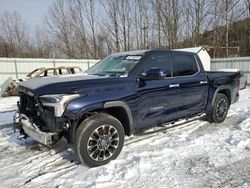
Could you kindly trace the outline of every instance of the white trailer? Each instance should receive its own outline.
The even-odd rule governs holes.
[[[201,47],[194,47],[190,48],[176,49],[174,50],[178,51],[183,51],[197,53],[197,54],[201,60],[202,63],[205,70],[206,71],[210,71],[211,69],[211,59],[208,53],[205,48]]]

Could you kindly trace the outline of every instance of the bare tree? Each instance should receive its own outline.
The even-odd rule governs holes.
[[[156,25],[157,35],[158,47],[161,47],[162,46],[161,37],[161,29],[162,31],[161,24],[162,20],[161,13],[161,5],[159,1],[160,0],[154,0],[156,1],[151,1],[153,2],[153,6],[155,11],[156,19]]]
[[[120,39],[118,17],[119,1],[117,0],[110,0],[105,2],[101,5],[103,6],[106,13],[107,19],[108,21],[105,23],[106,25],[107,30],[109,30],[111,35],[114,37],[114,41],[113,39],[110,40],[113,40],[115,44],[115,51],[118,52],[120,51]]]
[[[10,50],[12,54],[12,56],[20,57],[22,56],[22,52],[28,47],[29,43],[29,38],[27,30],[28,30],[28,26],[26,24],[22,19],[19,13],[15,12],[11,13],[7,11],[6,11],[1,15],[0,20],[0,37],[5,45],[6,54],[10,54],[9,53]]]
[[[221,7],[224,13],[223,17],[225,21],[225,43],[226,53],[226,57],[228,57],[229,53],[229,26],[235,18],[237,16],[234,14],[234,10],[236,6],[240,1],[241,0],[222,0],[222,7]]]
[[[75,57],[73,38],[72,26],[68,15],[69,15],[67,8],[64,1],[62,0],[57,0],[55,4],[49,9],[49,12],[44,21],[48,32],[53,36],[54,40],[54,46],[57,48],[64,54],[68,57],[71,58]]]
[[[248,12],[248,17],[250,17],[250,0],[245,0],[246,7]]]
[[[200,40],[201,33],[205,31],[211,26],[213,19],[213,14],[211,11],[214,5],[214,1],[215,3],[217,1],[209,0],[190,0],[192,1],[187,0],[184,2],[185,12],[189,18],[188,17],[188,22],[184,24],[192,25],[190,26],[192,27],[188,27],[192,30],[190,31],[193,43],[191,43],[195,46],[201,45]]]
[[[53,51],[53,45],[49,39],[49,37],[44,29],[37,25],[35,33],[34,45],[35,57],[46,58],[55,58],[56,56],[56,52]]]
[[[57,0],[50,8],[44,19],[43,25],[37,29],[36,33],[32,39],[28,34],[30,30],[17,12],[11,13],[5,12],[0,15],[0,44],[1,56],[32,57],[53,57],[82,58],[99,58],[115,52],[139,49],[147,49],[155,47],[167,47],[171,49],[176,48],[203,45],[210,45],[217,49],[225,48],[227,57],[229,54],[228,50],[231,46],[239,45],[242,36],[247,39],[248,26],[247,21],[242,20],[250,16],[250,0],[224,0],[220,1],[210,0],[137,0],[133,1],[129,0],[111,0],[105,1],[83,0],[73,0],[69,1]],[[245,24],[244,29],[240,32],[232,27],[240,20]],[[218,56],[219,50],[214,50],[214,57]],[[205,38],[209,34],[209,39]]]
[[[176,48],[178,44],[178,37],[180,33],[180,23],[181,9],[181,5],[179,1],[177,0],[161,1],[163,0],[155,0],[151,2],[153,2],[153,6],[155,10],[156,16],[156,21],[158,36],[158,46],[161,46],[163,42],[163,38],[167,39],[165,41],[166,45],[164,46],[167,46],[171,49]]]
[[[149,47],[149,30],[151,27],[149,19],[150,14],[149,9],[150,11],[150,4],[145,0],[138,0],[138,4],[139,18],[139,25],[138,23],[140,33],[141,43],[142,44],[140,44],[143,49],[148,49]]]
[[[89,0],[85,1],[85,9],[86,13],[85,16],[88,21],[88,25],[89,25],[91,31],[91,35],[93,47],[93,52],[92,54],[93,58],[97,58],[97,48],[96,31],[96,23],[97,19],[96,14],[96,10],[94,0]],[[79,1],[81,0],[77,0]]]
[[[74,44],[76,48],[78,56],[77,54],[77,56],[81,58],[88,58],[94,56],[91,49],[90,50],[88,39],[86,28],[88,28],[85,17],[86,12],[85,11],[85,3],[81,0],[74,0],[76,1],[71,1],[70,10],[70,20],[73,27],[74,36]]]

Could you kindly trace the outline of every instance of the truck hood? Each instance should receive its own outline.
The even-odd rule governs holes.
[[[39,96],[47,94],[69,94],[80,93],[84,92],[89,89],[95,87],[101,87],[118,85],[128,83],[128,80],[131,80],[131,78],[125,77],[118,77],[100,76],[83,74],[81,75],[76,75],[60,76],[35,79],[24,81],[19,84],[20,88],[25,88],[29,90],[36,95]]]

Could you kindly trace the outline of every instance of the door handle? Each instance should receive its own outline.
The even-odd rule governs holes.
[[[209,82],[207,81],[200,81],[200,84],[207,84]]]
[[[169,87],[170,88],[180,87],[180,85],[178,84],[170,84]]]

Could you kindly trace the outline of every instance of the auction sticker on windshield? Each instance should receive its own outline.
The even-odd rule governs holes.
[[[142,56],[128,56],[127,55],[126,60],[140,60]]]

